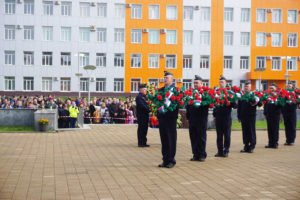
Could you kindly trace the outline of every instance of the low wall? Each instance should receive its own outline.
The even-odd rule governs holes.
[[[34,112],[37,110],[35,109],[0,109],[0,126],[34,126]]]

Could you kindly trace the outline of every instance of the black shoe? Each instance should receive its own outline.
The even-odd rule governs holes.
[[[143,147],[145,146],[143,145],[138,145],[138,147],[142,148]]]
[[[189,160],[191,161],[199,161],[199,158],[195,157],[194,157]]]
[[[204,162],[205,160],[205,158],[200,158],[199,160],[200,162]]]
[[[177,164],[173,163],[170,163],[164,166],[167,168],[172,168]]]
[[[144,147],[150,147],[150,145],[146,144],[145,143]]]
[[[266,145],[265,148],[269,148],[276,149],[279,147],[277,145],[273,146],[274,145]]]
[[[289,143],[287,142],[283,144],[286,146],[293,146],[295,144],[293,143]]]
[[[243,149],[239,151],[241,152],[239,153],[248,153],[250,151]]]
[[[228,153],[224,153],[223,156],[224,157],[228,157]]]
[[[253,153],[254,151],[254,149],[251,149],[247,152],[249,153]]]
[[[222,153],[217,153],[216,152],[215,157],[224,157],[224,154]]]

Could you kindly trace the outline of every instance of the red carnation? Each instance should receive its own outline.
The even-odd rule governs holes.
[[[166,97],[169,97],[170,93],[171,92],[167,92],[166,95]]]
[[[189,105],[191,105],[195,102],[192,100],[191,100],[189,101]]]
[[[173,95],[171,98],[172,101],[175,101],[176,99],[177,98]]]
[[[183,101],[179,101],[180,106],[183,106],[184,104],[184,102]]]
[[[161,95],[157,95],[157,98],[160,102],[162,100],[162,96]]]

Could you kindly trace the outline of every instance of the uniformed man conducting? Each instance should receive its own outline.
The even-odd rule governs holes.
[[[284,121],[285,129],[286,141],[284,145],[286,145],[290,146],[294,144],[296,136],[296,131],[297,115],[296,111],[297,107],[297,104],[293,102],[289,102],[287,101],[285,105],[285,106],[282,107],[282,112]],[[288,92],[290,92],[294,91],[294,87],[292,83],[292,82],[289,81],[286,89],[287,89]]]
[[[218,151],[215,155],[215,157],[228,157],[231,140],[231,130],[232,120],[231,115],[232,111],[232,107],[235,107],[235,104],[231,103],[230,104],[229,106],[225,105],[216,107],[214,109],[213,114],[215,118],[216,125],[217,139],[217,145]],[[227,82],[225,77],[221,76],[219,80],[219,87],[222,88],[226,88],[226,86]],[[217,87],[216,92],[218,89]]]
[[[267,122],[268,136],[268,145],[265,146],[265,148],[271,148],[276,149],[278,148],[279,132],[280,114],[281,110],[281,106],[278,104],[275,103],[277,102],[269,101],[271,102],[267,102],[264,106],[264,114],[266,118]],[[273,84],[269,87],[270,93],[276,93],[277,86],[275,85],[277,84]]]
[[[189,122],[189,133],[191,142],[193,157],[189,160],[194,161],[205,161],[205,160],[207,156],[206,149],[207,129],[208,109],[208,105],[202,106],[204,105],[199,105],[193,104],[191,105],[187,105],[186,110],[187,111],[186,116]],[[194,89],[196,90],[201,87],[203,86],[202,79],[200,76],[196,75],[194,81]]]
[[[147,144],[147,135],[149,119],[149,109],[148,105],[146,101],[146,92],[147,94],[146,88],[146,84],[140,84],[139,87],[139,93],[136,98],[136,106],[137,118],[138,126],[137,133],[138,143],[138,147],[148,147],[151,146]]]
[[[159,129],[161,142],[161,149],[163,158],[162,159],[163,161],[160,165],[159,163],[158,167],[173,168],[176,164],[175,156],[176,152],[177,135],[176,124],[178,116],[178,106],[176,109],[172,111],[168,111],[164,113],[158,112]],[[159,90],[160,92],[167,91],[171,91],[175,89],[176,89],[174,84],[173,81],[173,74],[169,72],[165,71],[164,74],[164,87],[160,88]]]
[[[246,81],[244,90],[240,99],[238,102],[238,107],[237,114],[238,119],[241,123],[242,127],[243,141],[244,147],[241,151],[241,153],[253,153],[256,143],[256,109],[259,102],[259,98],[255,96],[253,92],[251,90],[251,83],[250,81]]]

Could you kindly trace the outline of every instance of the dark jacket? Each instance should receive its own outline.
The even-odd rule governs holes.
[[[158,119],[176,119],[178,118],[178,114],[179,110],[178,107],[173,111],[168,111],[165,113],[159,113],[159,111],[157,115]],[[163,87],[158,90],[160,91],[164,91],[165,87]],[[175,86],[170,86],[173,87]]]
[[[267,103],[264,106],[264,115],[267,117],[271,117],[275,116],[280,115],[281,110],[281,106],[273,104]]]
[[[237,116],[239,120],[248,119],[251,117],[255,117],[256,116],[256,112],[257,106],[255,105],[253,106],[250,102],[244,101],[240,101],[242,100],[238,101],[238,103]]]
[[[146,96],[141,93],[140,92],[137,96],[135,102],[136,100],[136,115],[139,120],[139,118],[146,119],[144,118],[149,118],[149,111],[150,113],[149,107],[146,101]]]
[[[208,106],[202,106],[196,107],[192,105],[187,105],[186,108],[186,116],[189,121],[190,124],[202,122],[200,121],[207,121],[208,113]]]

